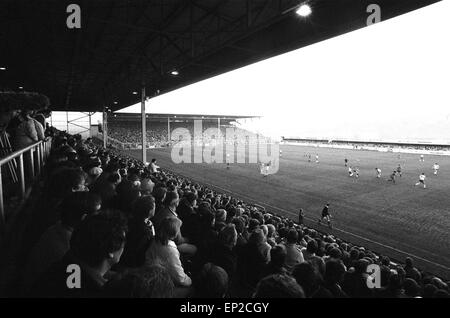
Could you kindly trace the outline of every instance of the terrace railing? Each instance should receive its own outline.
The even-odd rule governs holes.
[[[26,198],[27,190],[32,186],[34,181],[39,177],[50,152],[51,146],[51,139],[47,138],[46,140],[36,142],[31,145],[0,158],[0,238],[2,238],[6,230],[5,199],[4,197],[5,173],[11,173],[17,176],[17,180],[12,179],[11,186],[18,185],[18,193],[22,203]]]

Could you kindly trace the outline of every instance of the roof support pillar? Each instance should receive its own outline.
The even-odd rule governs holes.
[[[167,122],[168,138],[168,143],[170,143],[171,139],[170,123],[170,117],[167,117]]]
[[[107,137],[108,139],[107,132],[108,131],[107,129],[108,125],[107,120],[107,112],[106,108],[104,108],[103,113],[103,128],[102,126],[103,134],[103,146],[106,150],[107,144]]]
[[[143,80],[142,84],[141,95],[141,109],[142,129],[142,161],[145,165],[147,161],[146,154],[146,144],[147,146],[146,137],[146,117],[145,102],[146,96],[145,87],[145,83]]]
[[[218,119],[218,133],[217,131],[218,135],[217,138],[219,138],[221,134],[220,128],[221,126],[220,117],[216,118]]]

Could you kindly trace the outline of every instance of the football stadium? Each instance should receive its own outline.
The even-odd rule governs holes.
[[[5,298],[175,298],[184,302],[172,308],[177,312],[201,312],[206,299],[248,299],[244,310],[270,312],[270,303],[257,303],[272,298],[450,298],[450,117],[448,87],[450,70],[448,37],[450,6],[445,1],[427,0],[330,1],[326,0],[230,1],[7,1],[1,1],[0,38],[0,214],[0,297]],[[227,303],[215,303],[207,314],[229,310]]]

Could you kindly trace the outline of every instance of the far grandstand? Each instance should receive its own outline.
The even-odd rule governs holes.
[[[211,128],[215,128],[225,137],[227,127],[244,131],[240,126],[239,121],[246,120],[258,120],[261,116],[215,115],[187,114],[163,114],[159,113],[155,114],[149,113],[146,116],[146,132],[147,148],[155,148],[168,147],[176,141],[171,134],[176,128],[183,128],[189,130],[190,134],[194,137],[194,121],[201,121],[202,129],[205,130]],[[107,122],[107,144],[119,149],[142,149],[142,129],[141,114],[129,113],[114,113],[108,115]]]

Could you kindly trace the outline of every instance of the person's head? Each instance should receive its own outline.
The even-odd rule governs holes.
[[[319,280],[318,281],[317,273],[311,263],[307,262],[303,262],[295,266],[293,270],[292,275],[300,286],[303,288],[306,295],[306,297],[310,297],[313,292],[317,289]]]
[[[196,296],[202,298],[224,298],[227,292],[229,280],[228,275],[224,269],[211,263],[206,263],[202,268],[194,281],[194,284],[196,292]]]
[[[287,234],[286,240],[288,244],[296,244],[298,240],[298,234],[297,230],[294,229],[290,229]]]
[[[437,287],[431,284],[427,284],[424,286],[423,293],[423,297],[426,298],[433,298],[434,294],[438,289]]]
[[[175,287],[168,271],[163,267],[159,265],[150,265],[137,269],[130,270],[111,280],[104,286],[105,296],[109,298],[173,298]]]
[[[61,214],[61,223],[66,226],[72,229],[76,227],[88,216],[95,214],[101,207],[101,200],[99,196],[95,194],[88,192],[73,192],[64,198],[59,209]]]
[[[307,249],[306,247],[307,252],[311,253],[309,254],[314,254],[316,253],[318,248],[318,244],[316,240],[315,239],[311,239],[307,244]]]
[[[223,223],[225,223],[226,222],[227,214],[226,210],[222,209],[218,209],[216,212],[216,217],[215,215],[216,223],[222,222]]]
[[[235,226],[236,230],[238,234],[242,234],[243,233],[245,228],[245,224],[242,218],[240,217],[235,217],[234,219],[233,217],[232,224],[236,225]]]
[[[267,238],[268,234],[268,229],[267,225],[264,224],[260,226],[260,228],[262,231],[265,237]]]
[[[155,199],[156,204],[162,204],[164,201],[166,196],[167,190],[167,188],[163,187],[155,187],[153,190],[152,194]]]
[[[179,219],[174,217],[166,217],[166,218],[162,220],[156,232],[156,240],[163,245],[167,245],[169,241],[170,240],[174,240],[177,236],[180,230],[182,223],[183,222]]]
[[[267,232],[267,237],[269,238],[273,238],[275,236],[276,230],[275,226],[272,224],[267,224],[268,234]]]
[[[390,258],[387,256],[382,256],[380,257],[381,259],[381,264],[388,267],[390,266]]]
[[[280,268],[284,266],[285,266],[286,256],[287,258],[287,253],[286,248],[282,245],[275,245],[270,251],[270,263],[274,266]]]
[[[265,237],[261,229],[256,229],[251,233],[248,242],[249,240],[249,244],[258,245],[260,245],[264,243],[265,241]]]
[[[330,257],[336,259],[341,259],[342,257],[342,253],[340,249],[335,247],[334,247],[330,249],[329,255]]]
[[[237,239],[237,232],[234,224],[228,224],[219,232],[218,239],[221,244],[230,248],[231,249],[236,245]]]
[[[63,197],[73,192],[82,192],[89,191],[85,184],[87,175],[81,169],[77,168],[64,168],[57,169],[50,177],[49,184],[49,191],[57,196]]]
[[[406,257],[405,262],[405,266],[408,267],[413,267],[413,261],[410,257]]]
[[[120,184],[122,180],[122,178],[120,174],[115,172],[113,173],[112,173],[107,177],[107,181],[111,183],[116,186]]]
[[[190,206],[195,207],[197,205],[197,201],[198,197],[195,193],[191,192],[187,192],[186,194],[185,192],[185,197],[187,202],[188,202]]]
[[[155,213],[155,200],[152,195],[148,195],[146,196],[142,196],[137,199],[134,204],[134,208],[132,214],[133,218],[140,221],[144,221],[145,220],[153,217]]]
[[[340,284],[343,279],[343,277],[345,273],[345,268],[342,262],[337,260],[330,260],[326,262],[325,269],[325,274],[324,279],[327,284]]]
[[[253,298],[305,298],[304,292],[302,288],[291,276],[279,274],[275,274],[266,277],[259,281],[256,287],[255,293],[253,294]]]
[[[156,160],[154,157],[151,161],[151,163],[156,164]]]
[[[443,289],[439,289],[435,291],[433,295],[433,298],[446,298],[446,299],[450,298],[450,293],[447,291]]]
[[[79,226],[75,228],[70,241],[70,251],[75,257],[89,266],[96,268],[102,267],[104,269],[108,270],[115,264],[119,262],[125,244],[127,227],[124,219],[112,211],[106,211],[99,214],[86,218]]]
[[[175,191],[170,191],[168,192],[167,192],[165,197],[164,204],[167,207],[175,208],[178,206],[179,202],[179,196],[177,192]]]
[[[405,294],[406,295],[410,297],[415,297],[420,296],[420,287],[416,281],[410,278],[406,278],[403,285],[404,286]]]

